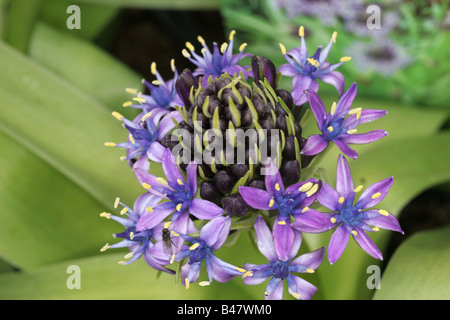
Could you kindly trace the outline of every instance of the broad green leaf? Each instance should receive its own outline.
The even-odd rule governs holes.
[[[381,288],[375,292],[374,299],[379,300],[450,300],[450,226],[420,232],[413,235],[400,245],[389,262],[381,280]]]
[[[450,147],[448,143],[450,136],[450,131],[433,135],[405,138],[387,142],[360,155],[356,161],[349,161],[355,186],[361,184],[367,187],[371,184],[394,175],[394,184],[388,195],[377,207],[388,211],[397,216],[405,205],[421,192],[436,185],[450,181]],[[327,299],[344,299],[369,298],[373,292],[365,286],[368,275],[366,271],[369,266],[379,264],[379,262],[368,255],[350,240],[349,245],[340,259],[333,265],[325,264],[321,265],[321,284],[324,288]],[[391,231],[381,230],[378,233],[372,233],[371,237],[383,252]],[[331,231],[323,234],[306,236],[308,243],[328,245]],[[332,173],[330,170],[331,181],[335,182],[335,167]]]
[[[34,30],[30,44],[29,55],[36,60],[68,81],[113,110],[118,110],[126,116],[134,114],[135,109],[131,108],[125,109],[121,105],[126,101],[134,97],[124,90],[129,87],[140,89],[141,85],[141,77],[134,72],[122,63],[89,41],[75,37],[51,27],[43,23],[39,23]]]
[[[94,254],[98,251],[111,236],[115,226],[99,217],[99,213],[105,210],[97,201],[67,178],[22,146],[21,146],[0,132],[0,144],[2,148],[0,179],[0,224],[2,228],[0,234],[0,256],[10,264],[22,270],[33,267]]]
[[[121,142],[126,140],[126,131],[117,120],[112,117],[108,109],[61,78],[4,44],[0,43],[0,97],[2,103],[2,111],[0,115],[0,129],[9,136],[21,144],[69,178],[107,208],[111,208],[113,200],[117,195],[130,204],[142,190],[138,185],[127,163],[118,160],[125,152],[120,148],[104,148],[104,142],[109,141]]]
[[[160,9],[195,10],[204,9],[202,10],[218,9],[220,6],[220,0],[79,0],[80,3],[98,4],[105,5],[109,5],[121,7],[137,8],[154,9]]]

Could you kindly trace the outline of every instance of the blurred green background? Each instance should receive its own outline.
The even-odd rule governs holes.
[[[328,43],[333,31],[338,31],[338,38],[329,56],[331,62],[351,54],[352,60],[338,69],[346,76],[347,86],[356,80],[358,86],[357,107],[388,109],[389,114],[375,123],[364,125],[367,130],[385,128],[390,135],[377,143],[355,147],[361,156],[350,164],[354,180],[365,186],[394,175],[394,186],[382,206],[397,216],[405,232],[403,236],[380,230],[374,237],[386,257],[382,262],[374,261],[352,242],[338,262],[331,267],[325,262],[315,274],[304,277],[320,287],[314,299],[450,299],[450,293],[450,133],[448,124],[450,89],[450,17],[448,1],[380,1],[382,27],[372,34],[365,24],[368,4],[360,1],[348,1],[332,14],[324,8],[335,6],[337,1],[201,0],[0,0],[0,231],[0,299],[262,299],[265,284],[245,287],[239,277],[226,284],[213,283],[209,288],[192,285],[188,291],[171,277],[157,274],[141,260],[127,266],[118,265],[127,251],[111,250],[100,254],[99,249],[106,243],[113,243],[112,233],[121,231],[121,225],[98,217],[101,211],[119,214],[113,205],[116,196],[129,205],[143,192],[126,163],[119,160],[123,150],[103,147],[105,141],[125,141],[125,131],[111,115],[114,110],[132,118],[136,111],[121,107],[130,97],[124,88],[141,88],[141,78],[151,79],[150,64],[154,61],[165,79],[171,78],[170,59],[174,57],[178,70],[193,66],[180,54],[187,40],[193,42],[199,34],[209,43],[226,41],[230,30],[237,30],[236,42],[248,42],[247,52],[270,57],[278,66],[284,62],[277,43],[282,42],[288,50],[299,45],[298,26],[305,25],[308,48]],[[265,263],[246,233],[242,232],[235,245],[220,250],[218,257],[240,266],[245,262]],[[330,233],[318,235],[306,235],[300,252],[307,252],[328,244]],[[378,264],[383,272],[380,289],[375,290],[367,288],[368,268]],[[337,153],[334,148],[324,165],[325,176],[333,185]],[[319,92],[327,107],[338,98],[334,88],[323,83]],[[67,283],[72,265],[79,266],[81,289],[69,289]],[[75,13],[66,9],[75,3],[80,9],[80,29],[69,29],[66,22]],[[305,135],[314,132],[314,121],[309,121],[304,129]],[[355,16],[345,4],[358,3]],[[290,81],[282,80],[281,85],[290,88]],[[316,9],[307,10],[307,3]]]

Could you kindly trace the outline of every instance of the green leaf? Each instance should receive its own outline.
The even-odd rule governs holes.
[[[98,252],[114,231],[121,230],[117,226],[107,222],[99,217],[99,213],[106,209],[76,185],[26,149],[0,132],[0,144],[2,148],[0,179],[0,223],[2,227],[0,234],[0,256],[10,264],[22,270],[37,266],[94,254]]]
[[[0,42],[0,98],[4,107],[0,116],[0,130],[21,144],[69,178],[107,208],[111,208],[116,195],[131,203],[142,191],[126,162],[122,162],[118,159],[125,152],[121,149],[103,147],[105,141],[121,142],[125,140],[126,133],[119,122],[113,118],[107,108],[43,67]]]
[[[381,280],[381,288],[375,292],[374,299],[379,300],[446,300],[450,299],[450,226],[424,231],[413,235],[400,245],[389,262]]]
[[[106,106],[114,110],[122,109],[123,102],[130,100],[133,96],[124,90],[129,87],[141,89],[141,77],[119,61],[87,40],[82,39],[67,34],[49,26],[43,23],[39,23],[36,27],[31,40],[29,52],[30,56],[91,96],[97,99]],[[136,109],[129,108],[126,110],[119,110],[124,116],[128,116],[127,111],[131,116]]]

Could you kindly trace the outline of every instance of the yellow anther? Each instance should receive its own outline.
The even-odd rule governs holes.
[[[308,268],[306,269],[307,273],[313,273],[316,271],[312,270],[314,269]]]
[[[184,184],[182,180],[181,179],[177,179],[177,183],[180,185],[183,185]]]
[[[299,187],[298,191],[303,192],[305,192],[310,189],[313,185],[313,183],[312,182],[308,182]]]
[[[153,207],[150,206],[146,208],[146,211],[149,212],[153,212],[154,211]]]
[[[283,55],[287,54],[286,53],[286,49],[285,46],[281,43],[279,43],[280,48]]]
[[[143,188],[147,189],[151,189],[151,185],[146,183],[142,183]]]
[[[134,138],[130,132],[128,139],[129,137],[130,142],[133,144],[135,144],[136,143]]]
[[[121,215],[126,214],[128,212],[128,208],[126,207],[124,207],[120,212]]]
[[[347,131],[347,134],[353,134],[357,133],[357,129],[355,128],[356,129],[351,129]]]
[[[182,205],[181,203],[177,205],[176,208],[177,211],[181,211]]]
[[[378,227],[374,227],[371,229],[375,232],[378,232],[379,230],[379,228]]]
[[[249,270],[245,272],[242,277],[245,278],[249,276],[251,276],[249,277],[253,276],[253,272]]]
[[[304,26],[300,26],[299,29],[298,33],[300,37],[304,37]]]
[[[153,85],[158,86],[163,85],[161,84],[165,83],[159,80],[153,80],[152,83]]]
[[[190,283],[188,278],[185,278],[185,283],[186,289],[189,289]]]
[[[104,145],[108,147],[112,147],[116,146],[116,143],[112,142],[105,142]]]
[[[302,209],[302,213],[303,213],[309,210],[309,207],[305,207]]]
[[[221,45],[220,50],[223,54],[226,50],[228,46],[228,43],[225,42]]]
[[[171,232],[173,236],[179,237],[177,236],[179,236],[179,232],[178,234],[177,232],[172,230]]]
[[[130,101],[128,101],[122,104],[123,107],[128,107],[132,105],[133,103]]]
[[[300,294],[296,293],[293,293],[293,297],[297,299],[301,298],[300,297]]]
[[[351,233],[355,236],[359,235],[357,234],[359,233],[355,230],[352,230]]]
[[[171,224],[173,222],[169,221],[165,223],[164,224],[164,228],[168,228]]]
[[[172,254],[170,261],[170,264],[174,264],[173,263],[175,259],[175,254]]]
[[[110,219],[111,213],[103,212],[101,214],[100,212],[100,217],[107,218],[105,219]]]
[[[318,68],[320,64],[319,61],[312,58],[307,58],[307,61],[312,65],[317,68],[317,66]]]
[[[209,286],[210,284],[210,282],[208,281],[201,281],[200,283],[199,281],[199,286],[203,286],[201,287],[205,286]]]
[[[156,75],[157,72],[156,67],[156,63],[154,62],[151,63],[151,67],[150,69],[152,74],[155,75]]]
[[[336,223],[337,219],[336,221],[336,218],[332,217],[330,220],[333,224]]]
[[[100,250],[100,252],[103,252],[109,249],[110,247],[110,246],[108,243],[104,245]]]
[[[117,208],[119,204],[120,200],[119,196],[118,198],[117,196],[114,203],[114,208]]]
[[[118,264],[122,265],[126,265],[126,262],[124,261],[119,261]]]
[[[233,30],[230,32],[229,39],[229,41],[232,41],[236,32],[237,31]]]
[[[146,113],[142,118],[141,121],[145,121],[146,120],[150,117],[152,113],[150,112]]]
[[[176,69],[175,64],[175,59],[171,59],[170,63],[172,72],[175,72]]]
[[[206,40],[202,39],[204,38],[199,35],[197,38],[198,42],[203,45],[205,45],[206,42],[204,41]]]
[[[332,114],[333,116],[336,111],[336,106],[337,106],[336,102],[333,102],[330,112],[331,116]]]
[[[189,58],[192,56],[186,51],[188,50],[184,49],[182,50],[182,54],[185,58]]]
[[[185,44],[188,49],[192,52],[195,51],[195,47],[188,41],[189,42],[185,42],[187,43]]]
[[[273,207],[275,201],[273,200],[275,199],[271,199],[269,203],[269,206],[270,208]]]
[[[347,56],[345,57],[343,57],[339,60],[342,62],[346,62],[351,60],[351,57]]]
[[[159,177],[155,179],[156,181],[163,185],[168,185],[168,183],[164,178],[160,177]]]
[[[332,38],[333,43],[336,43],[336,39],[338,34],[336,31],[334,33],[333,31]]]
[[[354,189],[355,194],[356,193],[360,192],[363,188],[363,185],[360,185]]]
[[[379,213],[384,216],[388,216],[390,214],[385,210],[381,209],[380,211],[379,209]]]
[[[132,258],[134,255],[134,254],[135,253],[131,252],[127,254],[123,257],[126,259]]]
[[[280,187],[278,183],[275,184],[275,189],[278,191],[280,191]]]
[[[374,199],[375,199],[381,196],[381,194],[382,193],[378,192],[374,194],[373,194],[371,198]]]
[[[240,45],[239,50],[240,52],[244,50],[247,45],[247,43],[244,43]]]
[[[121,156],[119,159],[122,161],[126,160],[128,158],[125,156]]]
[[[306,192],[306,196],[309,197],[316,193],[318,191],[319,187],[319,185],[318,184],[314,184],[311,188],[312,189],[310,189]]]
[[[125,89],[127,93],[133,94],[137,94],[138,92],[138,90],[133,88],[127,88]]]
[[[342,204],[344,203],[345,199],[344,197],[340,197],[338,200],[339,203]]]
[[[278,225],[286,225],[286,221],[282,220],[278,222]]]
[[[134,232],[130,232],[129,234],[130,240],[133,240],[135,235]]]
[[[243,273],[247,272],[247,270],[239,267],[236,267],[236,270]]]
[[[191,251],[196,249],[199,245],[199,243],[197,243],[193,244],[193,245],[189,247],[189,251],[190,249]]]
[[[326,129],[330,132],[331,132],[335,129],[331,126],[330,126]]]
[[[115,111],[111,113],[113,114],[112,115],[117,119],[121,121],[124,117],[124,116],[119,113]]]

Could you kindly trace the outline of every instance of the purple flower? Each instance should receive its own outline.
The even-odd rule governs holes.
[[[355,134],[357,131],[356,127],[360,124],[368,123],[381,117],[387,114],[386,110],[364,109],[360,108],[350,109],[357,92],[357,87],[355,82],[349,88],[342,96],[337,104],[333,103],[330,112],[327,114],[323,103],[319,96],[312,90],[307,90],[306,93],[312,111],[316,119],[317,125],[322,134],[316,134],[309,136],[301,152],[304,155],[317,155],[327,148],[330,141],[333,141],[346,156],[356,159],[359,154],[348,146],[350,144],[364,144],[376,141],[387,135],[386,130],[374,130],[367,133],[359,134]]]
[[[197,193],[197,165],[191,162],[187,167],[187,182],[172,158],[171,149],[166,149],[162,158],[162,167],[167,179],[153,175],[139,167],[134,170],[137,179],[148,192],[168,201],[159,204],[148,208],[141,216],[136,227],[138,231],[153,228],[173,213],[171,220],[173,224],[173,230],[177,232],[187,234],[197,231],[189,215],[190,213],[199,219],[205,219],[209,220],[219,216],[223,213],[223,209],[211,202],[196,197]]]
[[[139,104],[134,104],[131,100],[123,104],[124,107],[132,107],[142,109],[146,113],[156,108],[162,108],[168,110],[174,110],[176,106],[181,106],[183,103],[179,96],[175,87],[175,84],[178,77],[178,72],[175,67],[173,58],[171,61],[171,67],[174,74],[173,79],[165,81],[157,70],[155,61],[151,65],[151,73],[156,76],[156,80],[152,81],[151,83],[144,79],[141,82],[147,87],[150,92],[149,96],[135,89],[126,89],[130,93],[135,94],[134,102],[135,100]]]
[[[333,71],[345,62],[350,60],[350,57],[342,57],[339,63],[331,65],[326,59],[333,44],[336,40],[337,32],[334,32],[329,43],[324,49],[320,45],[312,56],[308,57],[308,52],[304,38],[304,29],[302,25],[299,30],[299,34],[301,38],[301,45],[287,52],[285,47],[281,44],[280,45],[283,54],[288,63],[280,66],[278,70],[285,76],[293,77],[292,92],[292,96],[296,105],[302,105],[308,100],[304,92],[306,90],[317,92],[319,88],[319,83],[315,80],[319,79],[326,83],[333,85],[341,96],[345,89],[345,78],[339,71]]]
[[[202,76],[202,85],[206,87],[209,76],[213,76],[213,79],[219,78],[222,74],[226,73],[232,76],[235,74],[243,73],[246,78],[248,74],[247,69],[249,68],[238,65],[239,61],[243,58],[250,55],[242,53],[247,45],[245,43],[240,46],[238,54],[233,54],[234,36],[235,32],[234,30],[230,32],[229,40],[229,44],[223,43],[220,48],[217,43],[213,43],[213,52],[210,51],[206,44],[204,39],[199,35],[198,40],[201,44],[203,48],[201,51],[203,56],[196,54],[194,46],[189,42],[185,43],[191,53],[189,54],[187,50],[183,49],[182,54],[198,67],[193,72],[193,76]]]
[[[108,244],[102,247],[101,252],[111,248],[121,248],[128,247],[131,252],[124,256],[129,261],[120,261],[121,264],[127,265],[137,260],[143,256],[145,261],[154,269],[173,274],[173,272],[163,266],[169,264],[169,258],[163,255],[157,253],[159,247],[162,247],[162,232],[163,224],[156,225],[153,229],[137,231],[136,225],[145,209],[158,203],[160,198],[149,193],[145,193],[137,198],[132,209],[116,199],[115,208],[120,204],[123,208],[120,213],[127,218],[117,216],[104,212],[99,215],[113,220],[121,224],[125,227],[125,231],[112,235],[116,238],[124,239],[112,245]]]
[[[271,165],[272,169],[268,168],[267,170],[273,170],[270,173],[265,175],[265,184],[266,190],[252,187],[243,186],[239,187],[239,191],[243,199],[251,208],[262,210],[277,210],[278,214],[275,220],[274,236],[282,238],[286,236],[293,237],[294,233],[293,228],[297,229],[298,231],[315,233],[322,232],[329,230],[329,221],[319,212],[309,207],[313,204],[317,196],[317,192],[320,188],[320,181],[315,179],[311,179],[291,185],[285,190],[280,173],[276,168],[272,162]],[[287,258],[289,251],[283,251],[283,259]],[[291,216],[295,220],[291,224]]]
[[[269,261],[269,263],[260,265],[248,264],[244,264],[244,269],[248,270],[243,276],[245,285],[257,285],[271,278],[269,281],[265,291],[265,299],[274,300],[281,300],[283,297],[283,283],[285,279],[289,288],[289,293],[297,299],[307,300],[311,299],[317,290],[315,286],[292,273],[312,273],[321,265],[324,255],[324,249],[323,247],[310,253],[304,254],[295,258],[302,242],[302,236],[301,232],[294,230],[289,239],[281,238],[272,233],[262,217],[259,215],[255,222],[254,227],[257,237],[257,244],[260,251]],[[276,224],[274,224],[274,229],[276,228]]]
[[[231,217],[220,216],[213,219],[206,224],[200,231],[200,236],[196,238],[180,233],[180,237],[192,244],[187,248],[180,251],[172,256],[171,263],[175,261],[180,261],[187,258],[190,258],[181,268],[181,278],[183,285],[189,288],[190,283],[197,282],[203,260],[205,261],[209,281],[201,281],[200,286],[209,285],[214,280],[223,283],[231,279],[237,275],[243,275],[246,270],[232,265],[223,261],[215,256],[213,252],[221,248],[227,239],[231,225]]]
[[[393,177],[388,178],[371,185],[364,191],[355,203],[355,195],[362,190],[363,186],[354,187],[349,166],[344,156],[340,154],[337,165],[336,190],[327,184],[323,182],[317,197],[318,202],[332,211],[330,221],[336,229],[331,237],[328,249],[328,259],[331,264],[335,263],[339,258],[343,252],[348,242],[350,233],[360,247],[370,255],[377,259],[382,260],[382,254],[375,244],[366,233],[377,231],[381,228],[395,231],[403,233],[403,232],[396,218],[384,210],[374,209],[370,209],[384,199],[393,183]]]
[[[124,116],[117,112],[113,112],[114,117],[123,122],[123,126],[129,131],[128,140],[127,142],[119,143],[108,142],[104,144],[107,146],[112,146],[125,148],[127,152],[127,156],[122,159],[127,160],[136,159],[143,155],[144,155],[149,159],[156,162],[161,162],[162,157],[165,149],[160,142],[166,135],[176,127],[176,123],[182,122],[182,117],[178,111],[170,111],[160,108],[156,108],[146,113],[140,113],[133,121],[127,120]]]

